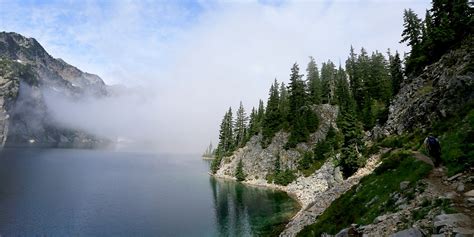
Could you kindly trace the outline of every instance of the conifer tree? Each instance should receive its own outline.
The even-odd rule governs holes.
[[[233,129],[232,114],[232,110],[230,107],[229,109],[224,116],[220,126],[219,138],[219,142],[217,150],[218,156],[224,156],[228,155],[233,151],[235,142],[234,143]]]
[[[317,65],[313,57],[310,57],[310,62],[309,62],[306,70],[307,72],[307,80],[308,88],[309,92],[310,102],[314,104],[321,104],[321,92],[322,94],[321,81],[319,76],[319,72],[317,66]]]
[[[299,68],[296,62],[291,69],[289,89],[289,95],[290,113],[288,119],[290,126],[290,136],[285,148],[294,148],[298,143],[307,141],[309,136],[308,123],[313,117],[308,113],[312,111],[308,104],[308,97],[305,88],[307,87],[302,79],[301,79],[303,75],[299,75]]]
[[[360,164],[358,152],[361,146],[362,129],[353,112],[349,110],[341,110],[337,119],[337,123],[338,127],[343,135],[343,147],[339,162],[345,177],[349,177],[351,175],[356,171]]]
[[[442,55],[453,47],[458,45],[461,41],[465,39],[467,35],[472,34],[474,30],[473,17],[473,8],[469,6],[468,0],[432,0],[432,7],[430,10],[430,17],[425,19],[425,26],[430,28],[425,31],[429,34],[425,38],[429,39],[429,42],[423,42],[423,49],[426,60],[426,64],[432,63],[438,60]]]
[[[349,76],[350,83],[350,87],[352,95],[357,107],[361,107],[361,106],[363,99],[364,90],[361,76],[359,75],[360,70],[358,67],[358,56],[354,51],[354,49],[351,45],[350,51],[350,55],[346,62],[346,69]]]
[[[335,99],[341,110],[349,110],[353,111],[353,106],[355,106],[352,95],[351,95],[346,74],[342,66],[339,66],[339,69],[337,70],[335,88]]]
[[[280,86],[279,108],[280,117],[281,121],[281,126],[279,126],[283,129],[288,130],[289,128],[288,118],[290,110],[289,100],[288,96],[288,92],[285,84],[282,82]]]
[[[384,56],[380,52],[376,51],[372,55],[370,59],[370,72],[367,85],[369,92],[369,96],[374,99],[386,103],[389,101],[391,94],[391,87],[390,76],[388,67],[387,62]]]
[[[246,177],[246,176],[243,170],[243,164],[242,159],[240,159],[237,165],[235,173],[235,177],[238,182],[244,181]]]
[[[289,97],[290,111],[290,115],[288,119],[290,125],[294,125],[294,120],[297,116],[299,111],[302,107],[306,105],[307,97],[305,89],[305,82],[301,79],[303,75],[299,75],[299,67],[297,63],[295,63],[291,69],[289,88]]]
[[[321,69],[321,83],[322,91],[321,95],[322,99],[322,103],[331,103],[334,93],[334,77],[336,72],[334,63],[329,60],[328,61],[327,63],[323,63]]]
[[[410,45],[411,50],[406,62],[406,66],[405,67],[407,75],[414,72],[416,73],[421,70],[421,65],[423,65],[425,60],[426,60],[421,53],[421,44],[423,27],[422,22],[415,12],[410,9],[405,9],[404,14],[404,29],[402,33],[402,39],[400,43],[406,42],[409,47]]]
[[[274,135],[280,128],[281,118],[279,108],[279,90],[278,92],[279,85],[276,78],[270,89],[269,97],[262,126],[262,146],[265,147],[270,143]]]
[[[212,140],[209,145],[205,151],[203,155],[203,157],[212,157],[213,155],[213,149]]]
[[[404,77],[403,74],[402,64],[399,53],[397,51],[394,56],[390,58],[390,72],[392,88],[392,95],[396,95],[400,89]]]
[[[412,9],[405,9],[403,19],[404,17],[404,29],[402,33],[402,40],[399,42],[407,42],[407,45],[413,48],[419,46],[421,42],[422,36],[422,21]]]
[[[235,123],[235,143],[234,147],[238,148],[244,146],[246,141],[247,125],[247,121],[248,119],[245,112],[242,102],[240,102],[240,105],[238,110],[237,111]]]
[[[274,164],[274,168],[273,171],[275,175],[278,175],[281,171],[280,156],[280,154],[277,154],[276,157]]]
[[[257,112],[255,108],[256,107],[253,107],[250,116],[249,123],[247,135],[247,140],[248,140],[253,136],[258,134],[259,132],[257,117]]]
[[[257,118],[256,116],[258,126],[257,126],[260,130],[263,122],[265,111],[265,107],[263,102],[260,98],[259,103],[259,104],[257,112]]]

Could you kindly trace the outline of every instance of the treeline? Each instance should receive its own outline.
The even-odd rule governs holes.
[[[404,29],[401,42],[405,42],[411,47],[411,51],[406,58],[405,70],[408,75],[415,75],[420,73],[424,67],[437,61],[445,53],[450,50],[459,46],[463,40],[474,32],[473,5],[469,6],[468,0],[432,0],[432,8],[426,11],[424,21],[418,15],[410,9],[405,10],[404,15]]]
[[[290,134],[285,149],[295,148],[298,143],[307,141],[310,134],[317,130],[319,123],[319,116],[315,113],[314,106],[321,104],[339,105],[339,115],[337,121],[338,130],[331,136],[330,141],[321,141],[310,155],[305,154],[300,166],[309,167],[318,162],[329,154],[340,153],[339,163],[345,176],[349,176],[366,162],[363,155],[365,148],[362,142],[363,131],[371,129],[377,124],[383,124],[387,119],[390,100],[398,93],[407,75],[415,76],[421,73],[423,67],[436,61],[447,51],[457,46],[466,38],[472,35],[474,22],[472,15],[473,9],[466,0],[433,0],[431,9],[427,10],[425,20],[421,20],[411,9],[405,10],[404,17],[404,29],[401,42],[406,42],[411,48],[411,52],[405,56],[405,67],[397,51],[393,55],[389,50],[386,55],[376,51],[369,54],[363,47],[357,54],[352,46],[344,68],[329,61],[322,63],[320,71],[313,57],[311,56],[306,68],[306,77],[301,73],[297,62],[292,67],[288,86],[275,80],[270,89],[266,108],[261,100],[257,109],[253,108],[248,118],[241,103],[234,120],[231,107],[226,113],[220,127],[219,142],[216,151],[216,158],[211,166],[214,173],[218,168],[222,157],[231,155],[234,150],[244,146],[253,135],[262,134],[261,144],[264,148],[269,145],[277,132],[282,130]]]
[[[345,66],[347,70],[343,69],[342,65],[337,66],[329,60],[322,63],[320,71],[313,57],[309,60],[306,69],[306,76],[300,73],[300,69],[297,63],[292,66],[288,85],[275,79],[269,90],[269,96],[266,107],[261,99],[257,108],[253,107],[248,117],[241,102],[234,118],[231,107],[225,114],[220,126],[219,141],[216,151],[216,157],[211,168],[215,173],[222,157],[231,155],[233,151],[245,145],[253,135],[262,134],[261,144],[263,148],[268,146],[277,132],[282,130],[290,134],[285,149],[295,148],[298,143],[307,142],[310,134],[317,130],[319,123],[319,117],[315,111],[315,105],[326,104],[339,105],[341,112],[337,123],[343,138],[343,156],[341,160],[341,165],[351,167],[346,169],[347,173],[357,168],[356,164],[362,164],[358,155],[362,149],[361,138],[363,129],[373,127],[375,123],[386,121],[389,101],[399,88],[403,80],[402,62],[398,53],[394,55],[388,54],[388,59],[381,53],[376,51],[369,55],[363,47],[357,55],[351,46],[350,54]]]

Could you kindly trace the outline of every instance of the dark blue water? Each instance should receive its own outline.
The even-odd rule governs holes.
[[[208,176],[208,164],[197,156],[187,155],[172,155],[83,150],[37,149],[4,149],[0,154],[0,236],[272,236],[277,235],[287,221],[298,209],[297,204],[284,193],[244,186],[230,181],[217,180]]]

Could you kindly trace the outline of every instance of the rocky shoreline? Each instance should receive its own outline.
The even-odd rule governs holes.
[[[307,177],[301,176],[287,186],[283,186],[274,184],[270,184],[264,179],[251,179],[241,183],[247,185],[273,189],[285,192],[299,203],[301,208],[290,221],[286,226],[280,236],[294,236],[306,226],[313,223],[316,219],[331,203],[334,200],[358,183],[361,178],[371,173],[379,164],[379,155],[373,155],[367,162],[366,166],[360,169],[352,176],[344,180],[341,173],[338,168],[334,166],[334,160],[327,160],[322,167],[312,175]],[[233,176],[222,174],[215,174],[213,177],[231,180],[235,180]]]

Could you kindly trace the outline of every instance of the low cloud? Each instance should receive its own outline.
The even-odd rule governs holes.
[[[60,57],[83,70],[99,74],[106,82],[123,84],[136,89],[121,95],[96,101],[86,100],[72,104],[67,101],[55,103],[60,120],[73,126],[81,126],[85,129],[115,136],[126,136],[144,140],[151,140],[155,147],[161,151],[184,152],[202,152],[210,140],[217,142],[218,127],[224,113],[229,106],[236,108],[241,100],[248,111],[262,99],[266,100],[269,86],[274,79],[287,82],[291,65],[297,61],[304,71],[309,56],[314,56],[319,64],[329,59],[337,64],[345,62],[351,45],[358,49],[365,46],[369,51],[378,50],[384,52],[388,49],[405,51],[406,47],[399,44],[403,21],[402,16],[404,8],[412,8],[422,17],[429,1],[284,1],[274,3],[251,1],[202,1],[191,6],[160,2],[156,4],[119,1],[103,5],[88,3],[84,6],[75,6],[62,15],[46,17],[36,13],[35,25],[22,24],[3,18],[0,27],[35,37],[55,56]],[[74,24],[61,23],[61,16],[70,14],[74,15]],[[57,24],[56,30],[44,31],[51,28],[53,24]],[[35,13],[42,12],[40,8],[35,8]],[[83,9],[74,14],[74,8]],[[29,12],[24,8],[17,11]]]

